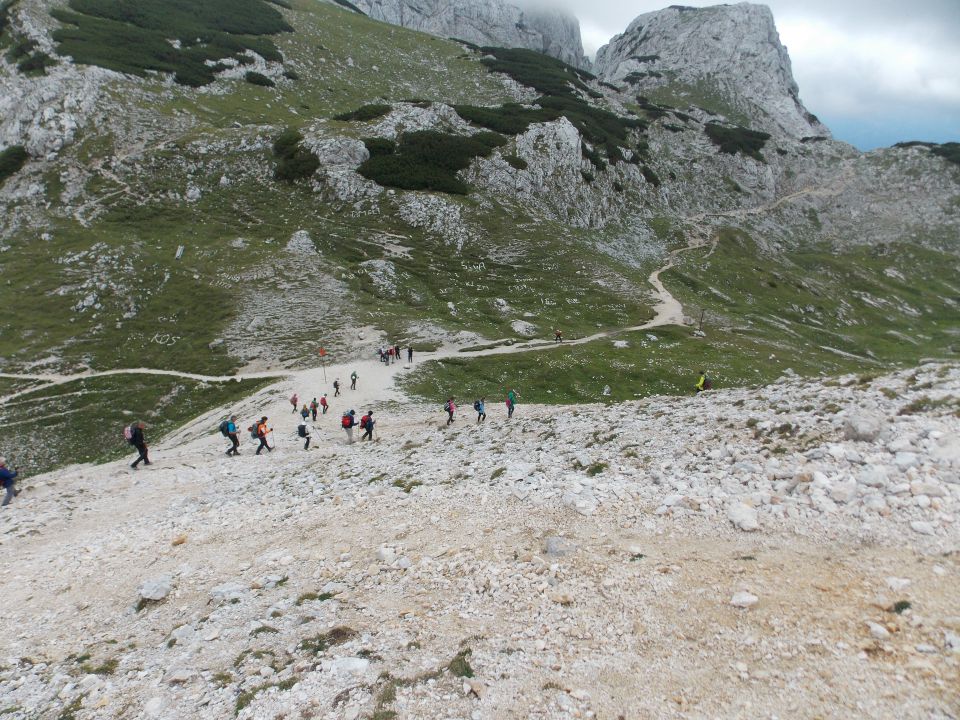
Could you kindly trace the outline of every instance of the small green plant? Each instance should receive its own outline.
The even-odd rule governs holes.
[[[906,600],[900,600],[895,603],[892,607],[892,611],[897,614],[901,614],[908,609],[910,609],[912,606],[911,602]]]
[[[491,480],[495,480],[505,474],[506,468],[502,467],[498,467],[491,474]]]
[[[608,463],[604,462],[594,462],[586,468],[585,473],[589,476],[595,476],[601,473],[608,468]]]
[[[524,170],[528,168],[528,164],[527,161],[514,154],[509,155],[505,155],[504,158],[505,161],[514,168],[518,170]]]
[[[287,182],[292,182],[308,178],[314,174],[319,167],[320,163],[316,155],[302,146],[303,135],[295,128],[287,128],[275,140],[273,146],[273,153],[277,161],[274,173],[275,179]]]
[[[288,690],[299,682],[298,678],[292,677],[285,680],[273,683],[269,683],[257,686],[241,693],[238,697],[235,704],[235,713],[237,714],[251,703],[259,693],[272,688],[277,688],[280,690]]]
[[[22,145],[15,145],[7,148],[0,152],[0,186],[7,179],[20,170],[26,163],[29,157],[25,149]]]
[[[91,663],[85,663],[81,665],[81,669],[84,673],[102,675],[112,675],[116,671],[118,664],[118,660],[114,658],[111,658],[98,665],[95,665]]]
[[[262,634],[275,634],[279,632],[277,628],[267,625],[261,625],[256,628],[250,632],[250,636],[254,637],[258,636]]]
[[[326,650],[331,647],[345,643],[357,636],[357,631],[345,626],[338,626],[333,628],[329,631],[301,641],[298,646],[300,650],[312,655]]]
[[[409,494],[415,487],[422,486],[422,482],[418,480],[409,480],[397,479],[392,484],[392,486],[402,489],[405,493]]]
[[[474,671],[469,663],[468,658],[472,651],[468,648],[459,652],[450,662],[447,667],[452,674],[457,677],[474,677]]]
[[[219,671],[212,676],[212,679],[215,684],[220,687],[225,687],[233,682],[233,676],[230,672],[224,671]]]
[[[318,601],[324,601],[334,598],[333,594],[329,593],[322,593],[308,592],[300,595],[295,602],[295,606],[302,606],[305,602]]]
[[[264,87],[275,87],[275,82],[270,78],[256,71],[247,71],[244,76],[246,81],[251,84]]]
[[[334,116],[334,119],[339,121],[360,122],[367,122],[384,116],[393,110],[392,105],[384,104],[368,104],[360,107],[355,110]]]

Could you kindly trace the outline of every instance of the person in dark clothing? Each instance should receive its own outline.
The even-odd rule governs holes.
[[[312,421],[315,422],[317,418],[319,404],[315,397],[310,404],[310,409],[312,416]]]
[[[256,455],[260,455],[262,449],[266,448],[268,452],[272,452],[272,449],[267,442],[267,436],[271,431],[267,424],[268,416],[263,416],[256,426],[256,434],[260,443],[256,451]]]
[[[146,465],[152,465],[148,458],[148,448],[145,442],[144,434],[145,424],[141,421],[136,423],[132,427],[132,437],[129,443],[137,449],[139,456],[130,466],[136,470],[141,460]]]
[[[398,344],[395,347],[395,358],[398,363],[400,361],[401,353],[401,348]]]
[[[7,506],[15,496],[19,495],[20,490],[15,489],[15,482],[18,475],[17,471],[7,467],[5,458],[0,457],[0,480],[2,480],[2,484],[5,491],[5,496],[1,506]]]
[[[230,441],[230,447],[227,448],[227,455],[240,455],[240,438],[237,434],[237,415],[231,415],[229,420],[227,420],[227,437]]]
[[[456,408],[455,404],[454,397],[450,397],[447,402],[444,406],[444,410],[448,413],[448,419],[446,424],[449,425],[454,422],[454,415]]]
[[[358,377],[358,375],[355,370],[351,375],[351,390],[356,390],[356,385]]]
[[[408,358],[408,362],[412,362],[413,360],[413,352],[414,352],[412,347],[408,347],[407,354]]]
[[[485,404],[485,399],[483,397],[475,401],[474,406],[475,411],[478,413],[477,423],[480,423],[486,419]]]
[[[363,436],[361,437],[361,441],[366,439],[372,441],[373,439],[372,435],[375,422],[372,416],[373,412],[371,409],[365,416],[361,418],[360,427],[365,431]]]
[[[226,455],[231,456],[231,455],[235,456],[239,455],[239,440],[236,422],[237,416],[231,416],[227,422],[227,436],[233,445],[226,451]]]
[[[334,397],[336,397],[340,395],[340,384],[339,379],[336,379],[333,384],[333,387],[335,391],[334,393]]]

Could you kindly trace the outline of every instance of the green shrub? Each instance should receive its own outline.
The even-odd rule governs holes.
[[[528,165],[527,161],[515,155],[504,155],[504,160],[513,167],[518,170],[523,170],[527,169]]]
[[[412,190],[426,190],[458,194],[467,194],[471,188],[456,176],[457,172],[467,168],[475,157],[488,157],[493,149],[506,143],[506,139],[495,133],[486,132],[468,137],[432,131],[420,131],[402,135],[393,154],[372,156],[357,169],[359,173],[383,186]]]
[[[46,74],[46,68],[57,64],[57,61],[44,52],[35,52],[28,57],[17,64],[17,68],[21,73],[28,74]]]
[[[595,176],[592,172],[582,170],[581,175],[584,181],[589,184],[595,182]]]
[[[334,120],[345,121],[367,122],[382,117],[392,111],[392,106],[385,104],[367,104],[353,111],[334,116]]]
[[[275,140],[273,144],[273,154],[277,159],[277,163],[274,173],[274,178],[279,181],[292,182],[312,176],[321,165],[316,155],[302,147],[301,143],[303,138],[300,132],[293,128],[287,128]]]
[[[931,152],[935,155],[943,158],[949,162],[960,165],[960,143],[954,142],[948,142],[931,149]]]
[[[766,133],[737,126],[727,127],[711,121],[704,126],[705,132],[712,142],[719,147],[721,152],[729,154],[741,153],[760,161],[764,160],[760,152],[771,135]]]
[[[273,42],[264,36],[293,31],[280,12],[265,0],[205,0],[201,3],[191,0],[70,0],[67,8],[54,8],[50,13],[65,26],[52,34],[62,55],[72,56],[77,63],[96,65],[120,72],[143,76],[149,71],[173,73],[177,83],[194,86],[203,85],[213,81],[216,72],[223,68],[216,61],[231,57],[240,60],[249,50],[271,61],[282,61],[282,57]],[[171,46],[170,39],[180,40],[180,49]],[[215,67],[207,66],[208,61],[215,63]]]
[[[641,172],[646,181],[657,188],[661,185],[661,181],[656,173],[647,165],[643,165],[641,168]]]
[[[274,81],[270,78],[260,73],[253,71],[248,71],[245,75],[245,80],[251,84],[264,87],[275,87]]]
[[[370,138],[363,138],[363,143],[372,157],[391,155],[396,151],[396,143],[392,140],[381,138],[372,137]]]
[[[292,157],[296,152],[303,138],[302,134],[296,128],[288,128],[282,132],[275,140],[272,147],[274,155],[281,158]]]
[[[29,39],[21,39],[14,43],[12,47],[7,52],[6,56],[9,61],[14,63],[27,56],[37,48],[38,44],[35,40]]]
[[[0,186],[7,179],[20,170],[26,163],[29,157],[24,147],[20,145],[16,145],[7,148],[0,152]]]

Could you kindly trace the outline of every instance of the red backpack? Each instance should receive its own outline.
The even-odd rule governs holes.
[[[341,424],[343,428],[348,428],[352,427],[353,418],[349,414],[345,414],[342,418]]]

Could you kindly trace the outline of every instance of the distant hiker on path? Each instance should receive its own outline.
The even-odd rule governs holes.
[[[395,358],[397,362],[400,362],[401,354],[401,349],[400,345],[396,345],[394,349],[395,349]]]
[[[308,450],[310,445],[311,438],[314,432],[313,426],[304,418],[303,422],[298,427],[298,436],[305,439],[304,450]]]
[[[333,384],[333,387],[335,391],[334,393],[334,397],[336,397],[340,395],[340,385],[339,378],[336,378]]]
[[[477,422],[478,424],[486,420],[485,405],[485,398],[481,398],[476,400],[474,404],[474,410],[478,413]]]
[[[358,375],[355,370],[351,375],[351,390],[356,390],[356,384],[358,377]]]
[[[298,395],[295,392],[290,399],[290,402],[292,406],[292,412],[297,412],[299,401]]]
[[[563,339],[562,338],[562,334],[561,330],[557,329],[555,331],[555,342],[560,343],[562,343]]]
[[[320,405],[322,409],[322,414],[325,415],[329,407],[326,394],[323,394],[320,400]]]
[[[413,360],[413,355],[414,351],[412,347],[408,347],[407,354],[408,358],[408,362],[412,362]]]
[[[372,417],[373,411],[369,410],[366,415],[361,418],[360,425],[361,429],[365,431],[364,435],[361,437],[361,441],[366,439],[372,441],[373,439],[373,431],[375,423],[374,419]]]
[[[227,449],[225,454],[229,456],[234,456],[239,455],[238,446],[239,448],[239,440],[236,423],[237,415],[232,415],[229,419],[224,421],[221,425],[220,429],[222,434],[229,439],[231,443],[231,447]]]
[[[146,466],[152,464],[148,458],[148,448],[145,442],[144,434],[145,424],[141,421],[131,425],[131,437],[129,441],[138,451],[139,455],[138,459],[131,464],[132,468],[136,469],[142,460]]]
[[[352,444],[354,442],[353,437],[353,429],[357,423],[355,417],[355,411],[352,409],[342,416],[341,422],[342,428],[346,431],[348,440],[347,439],[348,444]]]
[[[312,417],[312,421],[315,422],[317,418],[318,410],[319,405],[316,397],[310,402],[310,410]]]
[[[310,410],[308,408],[307,404],[303,404],[302,408],[300,413],[303,420],[306,421],[310,414]]]
[[[445,404],[444,409],[448,414],[448,419],[446,423],[448,426],[454,422],[454,415],[456,408],[454,401],[454,397],[451,396]]]
[[[394,347],[390,346],[388,349],[387,353],[388,357],[388,364],[392,363],[394,361],[395,351]]]
[[[712,380],[706,375],[705,371],[701,370],[695,387],[697,395],[703,391],[712,389]]]
[[[5,491],[5,496],[1,506],[7,506],[15,496],[19,495],[20,490],[15,489],[15,482],[18,475],[17,471],[7,467],[6,460],[4,457],[0,457],[0,480],[2,480],[2,484]]]
[[[506,400],[506,404],[508,411],[508,419],[512,418],[514,411],[516,403],[517,395],[513,389],[508,389]]]
[[[259,422],[255,426],[254,433],[260,444],[259,445],[256,451],[256,455],[260,455],[262,449],[266,448],[271,453],[273,448],[267,443],[267,435],[272,431],[267,424],[268,416],[263,416]]]

